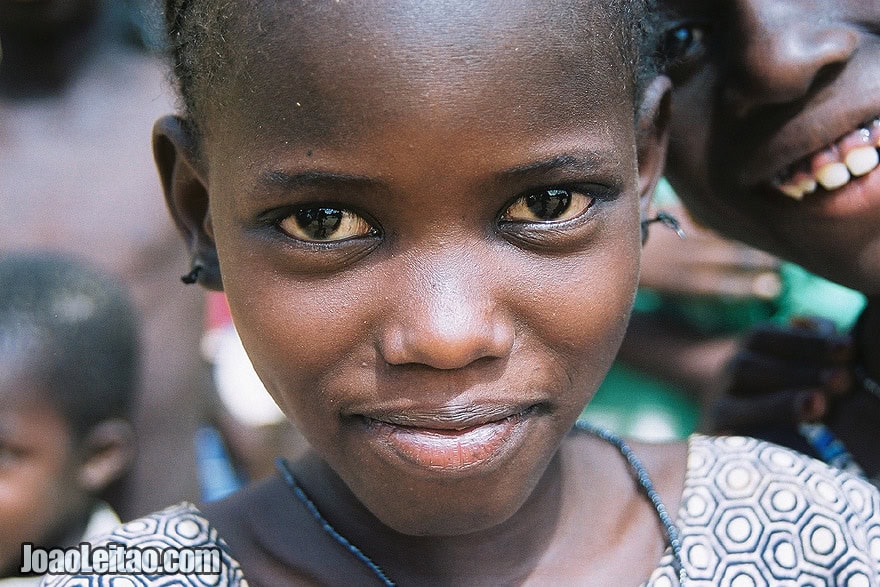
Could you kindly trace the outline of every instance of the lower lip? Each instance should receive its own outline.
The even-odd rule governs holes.
[[[814,214],[828,218],[838,218],[842,219],[862,215],[874,209],[880,210],[880,166],[871,172],[861,177],[853,179],[847,184],[839,189],[828,192],[823,190],[805,196],[803,203],[810,207]]]
[[[382,444],[403,460],[422,468],[439,473],[450,473],[468,471],[477,467],[495,462],[507,451],[526,419],[521,413],[504,419],[457,430],[451,430],[401,426],[369,419],[368,427]]]

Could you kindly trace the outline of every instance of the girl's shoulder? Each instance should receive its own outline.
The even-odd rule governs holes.
[[[764,505],[784,508],[791,506],[791,498],[797,497],[819,508],[827,508],[835,512],[848,512],[866,521],[876,520],[880,514],[878,503],[878,490],[865,479],[832,467],[821,461],[791,449],[765,441],[743,436],[709,436],[694,434],[688,439],[688,457],[685,490],[702,487],[714,495],[727,499],[736,500],[749,497],[761,500]]]
[[[737,584],[737,579],[750,584],[778,584],[813,577],[819,583],[840,581],[849,585],[873,585],[880,582],[880,493],[867,481],[784,447],[746,437],[693,435],[689,440],[687,471],[677,523],[680,530],[683,557],[691,579],[709,584]]]
[[[148,585],[156,578],[160,583],[195,587],[205,585],[232,587],[247,587],[248,583],[283,586],[288,585],[367,584],[375,579],[341,550],[316,523],[314,517],[291,492],[282,479],[274,476],[266,481],[250,485],[222,500],[196,506],[190,503],[183,503],[121,525],[113,532],[91,543],[92,552],[107,550],[111,556],[126,559],[155,557],[162,566],[170,557],[176,561],[206,553],[213,556],[208,567],[186,567],[136,568],[118,563],[113,568],[93,567],[82,572],[48,575],[41,584],[47,587],[71,587],[75,585],[108,586],[122,584],[141,584],[146,577]]]
[[[55,587],[87,584],[93,586],[107,585],[132,584],[135,577],[154,577],[167,584],[197,587],[222,585],[236,587],[247,587],[239,563],[230,553],[228,547],[215,528],[198,508],[190,503],[185,502],[118,526],[110,533],[79,546],[76,557],[64,556],[63,574],[47,574],[40,585]]]

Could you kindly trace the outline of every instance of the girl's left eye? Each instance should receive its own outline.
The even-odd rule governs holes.
[[[544,223],[563,222],[577,217],[589,209],[594,204],[594,198],[567,189],[547,189],[542,191],[522,196],[506,209],[502,215],[501,220],[508,222],[537,223]]]
[[[328,242],[341,241],[376,234],[376,230],[362,217],[351,211],[337,208],[321,206],[301,207],[278,222],[278,227],[290,237],[307,242]]]

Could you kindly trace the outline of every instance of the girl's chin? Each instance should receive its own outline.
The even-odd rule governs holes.
[[[434,438],[434,433],[407,431],[399,438],[391,441],[391,446],[383,445],[388,439],[377,441],[381,445],[359,469],[371,471],[371,475],[362,486],[356,478],[348,485],[363,505],[386,526],[401,534],[412,536],[457,536],[484,531],[504,523],[517,513],[535,492],[536,487],[546,476],[548,467],[559,446],[536,444],[533,435],[526,433],[530,425],[512,417],[513,422],[507,421],[463,431],[463,436],[477,445],[470,447],[471,456],[463,459],[448,437]],[[429,434],[429,447],[421,453],[416,450],[425,439],[422,434]],[[547,430],[538,435],[547,439],[553,437],[553,430]],[[383,427],[376,433],[382,437],[390,434]]]

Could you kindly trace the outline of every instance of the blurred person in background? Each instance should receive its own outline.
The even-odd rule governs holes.
[[[749,401],[737,401],[724,393],[743,379],[742,368],[749,368],[742,347],[756,335],[788,329],[789,322],[821,321],[827,331],[844,331],[853,325],[865,304],[864,295],[811,274],[802,268],[723,236],[693,221],[667,183],[661,182],[655,195],[651,217],[661,212],[674,217],[686,238],[681,238],[676,231],[654,226],[643,251],[639,291],[631,322],[617,361],[584,415],[585,419],[635,437],[656,441],[685,437],[692,432],[734,428],[742,424],[761,424],[757,419],[771,417],[790,427],[800,418],[812,418],[814,391],[802,390],[793,402],[786,396],[756,412]],[[796,447],[811,452],[803,441]]]
[[[821,322],[796,323],[793,328],[765,328],[749,337],[737,362],[728,395],[728,431],[755,434],[756,426],[773,432],[775,441],[802,444],[802,424],[821,424],[823,433],[809,442],[824,459],[846,450],[849,460],[880,486],[880,426],[880,78],[880,2],[859,0],[725,0],[721,1],[665,0],[667,70],[675,85],[667,177],[695,219],[723,234],[797,263],[810,271],[863,293],[868,302],[852,332],[843,335]],[[807,396],[809,410],[797,409]]]
[[[38,584],[40,569],[33,568],[31,558],[25,555],[24,543],[40,548],[70,547],[113,530],[120,521],[107,501],[109,489],[124,473],[132,462],[134,445],[130,415],[138,379],[140,352],[139,321],[125,287],[88,263],[67,256],[42,251],[0,254],[0,586],[21,587]]]
[[[178,278],[189,261],[177,245],[177,234],[165,211],[151,153],[150,136],[153,120],[174,107],[161,59],[145,50],[151,39],[145,8],[133,2],[90,0],[48,0],[37,2],[0,0],[0,37],[4,56],[0,68],[0,252],[26,247],[49,247],[88,258],[127,283],[143,318],[144,338],[143,382],[136,397],[135,422],[140,443],[136,465],[124,483],[118,500],[120,516],[127,519],[182,499],[197,499],[198,489],[193,443],[196,428],[212,413],[209,370],[198,352],[201,327],[202,294],[195,288],[185,288]]]

